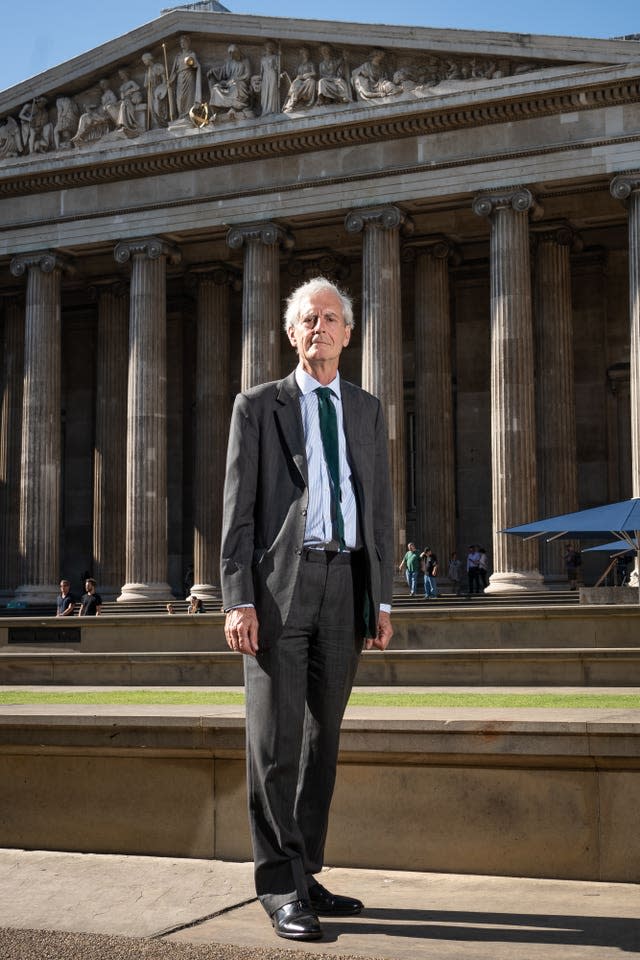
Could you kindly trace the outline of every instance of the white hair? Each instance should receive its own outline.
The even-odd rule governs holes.
[[[322,291],[331,291],[337,296],[341,303],[345,325],[352,329],[355,325],[353,314],[352,299],[327,278],[319,276],[306,282],[293,291],[287,299],[284,317],[284,326],[285,332],[295,326],[300,316],[300,309],[302,301]]]

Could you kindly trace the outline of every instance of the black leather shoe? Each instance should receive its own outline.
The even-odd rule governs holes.
[[[360,900],[353,898],[332,894],[318,882],[309,887],[309,896],[311,908],[315,914],[326,916],[351,916],[360,914],[364,905]]]
[[[276,934],[281,937],[293,940],[316,940],[322,938],[323,932],[316,916],[307,900],[298,900],[286,904],[274,912],[271,916],[272,923]]]

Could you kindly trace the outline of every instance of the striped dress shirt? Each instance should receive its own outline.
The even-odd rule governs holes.
[[[318,412],[318,398],[314,391],[322,385],[298,366],[294,374],[300,391],[300,400],[308,470],[308,489],[309,495],[304,542],[306,547],[327,548],[336,548],[331,515],[331,483],[324,455]],[[347,549],[355,549],[357,545],[357,505],[351,477],[351,470],[347,456],[339,373],[334,380],[326,385],[332,392],[332,400],[337,414],[339,457],[341,506],[344,522],[344,538]]]

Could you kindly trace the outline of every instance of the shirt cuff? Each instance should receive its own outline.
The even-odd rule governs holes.
[[[387,604],[381,603],[379,607],[380,612],[384,612],[388,614],[392,614],[391,613],[392,608],[390,604]]]

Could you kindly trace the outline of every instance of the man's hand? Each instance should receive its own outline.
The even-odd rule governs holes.
[[[240,607],[228,611],[225,620],[225,635],[228,645],[231,650],[240,652],[248,655],[255,656],[258,650],[258,620],[255,608],[251,607]]]
[[[381,650],[386,649],[393,635],[393,629],[390,614],[384,611],[380,611],[378,617],[377,637],[373,638],[367,638],[365,642],[365,649],[369,650],[375,647]]]

